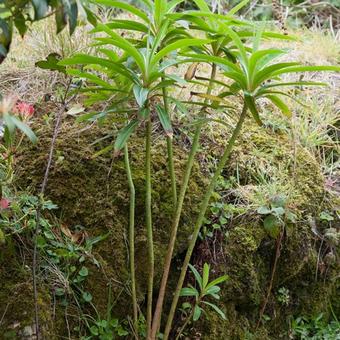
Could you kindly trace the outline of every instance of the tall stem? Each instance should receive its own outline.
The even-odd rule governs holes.
[[[151,332],[152,312],[152,299],[153,291],[154,269],[154,260],[153,237],[152,223],[151,190],[151,133],[152,128],[151,117],[150,117],[147,123],[146,134],[146,165],[145,174],[146,196],[145,200],[146,220],[147,238],[148,248],[148,256],[149,266],[148,283],[147,306],[147,337],[148,339]]]
[[[177,203],[177,198],[176,177],[174,168],[173,153],[173,151],[172,138],[169,136],[167,136],[167,144],[168,164],[168,169],[170,176],[173,201],[174,212],[175,211]],[[167,89],[163,87],[162,91],[164,106],[166,111],[170,116],[169,107],[167,96]]]
[[[208,187],[205,195],[200,207],[200,213],[199,213],[191,239],[181,271],[169,314],[164,334],[164,340],[168,340],[171,329],[172,322],[174,317],[180,293],[185,277],[190,259],[198,237],[201,227],[203,223],[206,211],[212,194],[215,188],[218,179],[230,155],[236,140],[239,135],[244,121],[246,116],[247,110],[246,104],[244,105],[240,117],[226,148],[215,172],[212,178]]]
[[[135,250],[134,246],[135,230],[135,188],[132,176],[130,165],[128,147],[125,143],[124,152],[125,167],[128,180],[128,184],[130,193],[129,221],[129,252],[130,264],[131,286],[131,290],[133,309],[133,318],[135,330],[136,334],[138,334],[138,309],[136,293],[135,267]]]
[[[185,173],[182,183],[178,199],[176,210],[173,219],[169,243],[165,260],[163,274],[162,278],[157,302],[153,320],[152,327],[151,339],[156,339],[156,334],[159,328],[161,320],[161,316],[165,295],[166,287],[169,275],[173,252],[176,240],[177,232],[181,215],[184,200],[189,181],[194,160],[197,150],[199,146],[199,140],[201,133],[203,123],[199,123],[195,131],[193,142],[187,162]],[[217,65],[213,64],[211,74],[211,80],[206,93],[211,94],[213,85],[213,81],[216,76],[216,66]]]

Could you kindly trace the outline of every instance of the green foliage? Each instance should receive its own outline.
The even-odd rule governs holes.
[[[299,317],[292,320],[291,325],[292,333],[296,339],[307,340],[325,340],[338,339],[340,336],[340,324],[338,320],[334,320],[329,323],[325,320],[323,314],[319,314],[319,315],[313,318],[303,317]]]
[[[194,275],[196,282],[198,286],[198,289],[190,285],[189,287],[183,288],[181,290],[180,296],[185,297],[192,297],[195,299],[193,304],[185,303],[181,306],[183,310],[191,309],[192,317],[193,321],[197,321],[206,307],[212,308],[222,319],[226,319],[224,312],[217,307],[217,305],[205,300],[210,297],[214,299],[219,300],[219,295],[220,289],[219,284],[223,283],[224,281],[228,280],[228,276],[224,275],[213,280],[214,281],[209,282],[210,267],[206,262],[203,267],[202,277],[193,265],[189,265],[191,271]]]
[[[272,197],[269,201],[269,205],[259,207],[257,210],[258,214],[266,216],[263,221],[264,228],[269,235],[273,238],[276,239],[279,235],[281,228],[285,226],[286,223],[296,223],[296,215],[292,212],[289,209],[286,205],[286,197],[281,195],[277,195]]]
[[[87,17],[90,22],[95,23],[95,16],[91,12],[87,6],[88,1],[86,0],[79,1],[73,0],[26,0],[16,1],[6,0],[0,2],[0,8],[1,12],[0,21],[0,26],[1,30],[0,37],[0,60],[3,61],[8,53],[12,41],[13,29],[15,26],[21,36],[24,36],[32,22],[37,21],[54,14],[58,33],[61,32],[68,24],[71,35],[77,26],[78,14],[81,11],[85,12]]]

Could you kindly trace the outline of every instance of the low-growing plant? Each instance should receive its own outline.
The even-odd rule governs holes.
[[[340,336],[340,324],[338,320],[333,320],[329,322],[326,321],[322,313],[313,318],[306,317],[298,317],[292,320],[291,324],[291,328],[292,334],[295,339],[307,340],[319,340],[338,339]]]
[[[210,282],[209,283],[210,267],[206,262],[203,267],[203,272],[201,276],[195,267],[189,264],[189,267],[192,273],[194,274],[195,280],[198,286],[198,289],[191,285],[188,287],[182,288],[180,294],[183,297],[194,298],[194,301],[190,302],[184,302],[182,305],[182,309],[186,315],[185,321],[183,325],[178,332],[176,339],[180,337],[188,324],[191,320],[195,322],[200,319],[202,312],[204,312],[206,308],[210,308],[219,315],[222,319],[226,320],[226,317],[223,311],[214,303],[207,301],[208,298],[213,298],[219,301],[220,297],[219,295],[220,289],[219,285],[227,280],[228,280],[228,276],[224,275]]]

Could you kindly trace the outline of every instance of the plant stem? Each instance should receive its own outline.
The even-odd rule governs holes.
[[[146,208],[145,206],[146,214],[146,226],[147,232],[148,254],[149,266],[148,283],[147,306],[147,337],[148,339],[151,333],[152,311],[153,279],[154,281],[154,260],[153,237],[152,223],[151,190],[151,137],[152,129],[151,116],[148,120],[146,130],[146,167],[145,174],[146,196],[145,200]]]
[[[199,140],[201,133],[203,122],[198,124],[196,128],[192,145],[188,159],[184,176],[182,183],[174,216],[171,231],[167,252],[165,260],[163,274],[159,291],[159,293],[155,311],[152,326],[152,330],[151,339],[156,339],[156,334],[160,326],[161,316],[165,295],[166,287],[170,271],[171,262],[175,244],[176,240],[177,232],[181,215],[183,204],[191,173],[192,168],[194,161],[195,156],[199,146]],[[216,66],[217,65],[213,64],[211,74],[211,80],[208,87],[207,94],[211,94],[213,86],[213,81],[216,76]]]
[[[194,231],[191,238],[184,262],[182,266],[181,272],[175,292],[171,307],[168,318],[164,334],[164,340],[168,340],[171,329],[172,322],[174,317],[180,293],[185,277],[190,259],[198,237],[201,227],[203,223],[206,211],[212,194],[215,188],[218,179],[230,155],[236,140],[239,135],[244,121],[246,116],[247,110],[247,106],[244,104],[240,117],[230,139],[216,170],[212,178],[208,187],[205,195],[200,207],[200,212],[197,219],[195,226]]]
[[[265,299],[261,308],[258,321],[256,325],[256,331],[260,325],[262,321],[263,316],[267,306],[272,289],[275,275],[277,266],[277,263],[281,253],[282,239],[283,241],[284,232],[284,228],[282,228],[282,229],[276,243],[276,249],[273,267],[272,269],[271,276]]]
[[[177,200],[176,176],[175,174],[173,156],[173,151],[172,138],[169,136],[167,136],[167,144],[168,164],[168,169],[170,176],[173,201],[174,212],[176,210]],[[164,87],[162,90],[163,99],[164,105],[166,111],[170,116],[169,111],[169,105],[167,97],[167,89]]]
[[[130,262],[131,284],[131,290],[133,309],[133,317],[136,334],[138,334],[138,309],[136,293],[135,267],[135,252],[134,245],[135,223],[135,189],[130,166],[128,147],[125,143],[124,149],[124,153],[125,167],[128,180],[128,184],[130,192],[129,222],[129,252]]]
[[[190,313],[187,317],[183,325],[178,332],[177,336],[176,336],[175,340],[178,340],[180,336],[183,332],[188,324],[192,318],[194,314],[195,306],[196,305],[192,306],[192,309]]]

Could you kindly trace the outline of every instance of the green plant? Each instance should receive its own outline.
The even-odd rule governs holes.
[[[168,111],[166,87],[176,84],[177,78],[165,72],[167,67],[175,65],[179,61],[167,57],[179,49],[189,46],[200,46],[208,40],[188,38],[184,29],[174,32],[170,20],[166,20],[166,14],[175,7],[172,3],[166,4],[162,1],[150,2],[148,8],[151,16],[132,6],[115,1],[97,0],[98,3],[125,9],[141,18],[143,23],[128,21],[114,20],[106,25],[102,24],[97,25],[94,32],[103,32],[108,36],[95,38],[101,46],[116,46],[123,52],[121,56],[106,48],[101,48],[100,52],[107,58],[84,55],[77,55],[61,62],[60,65],[74,65],[79,64],[86,65],[107,74],[112,79],[105,81],[94,74],[73,69],[67,71],[73,75],[88,79],[98,86],[89,88],[95,101],[106,96],[111,99],[111,108],[104,113],[113,113],[122,112],[128,114],[128,122],[118,133],[115,143],[102,152],[106,152],[113,149],[116,154],[124,148],[131,134],[137,130],[138,126],[145,125],[145,200],[146,224],[148,243],[149,269],[148,298],[147,323],[149,331],[151,331],[154,260],[151,200],[151,135],[153,115],[153,110],[157,112],[158,119],[167,137],[169,171],[172,182],[174,205],[176,205],[176,194],[171,141],[172,135],[172,128]],[[137,40],[135,45],[115,32],[116,27],[148,33],[147,39]],[[164,106],[160,105],[156,100],[159,96],[163,97]],[[85,118],[92,118],[93,116],[86,115]],[[134,103],[131,109],[130,100]],[[135,314],[135,325],[137,320]],[[129,236],[132,242],[133,237]]]
[[[21,36],[24,36],[28,29],[30,23],[43,19],[54,14],[58,33],[62,31],[69,24],[70,33],[72,34],[77,26],[78,12],[83,11],[86,15],[88,20],[94,24],[96,20],[95,17],[89,9],[87,5],[88,1],[86,0],[81,1],[69,0],[28,0],[16,1],[6,0],[1,2],[0,7],[1,11],[0,24],[1,29],[0,40],[0,48],[1,62],[5,59],[12,41],[12,35],[14,26],[16,27]]]
[[[340,324],[338,320],[334,320],[328,323],[324,318],[324,316],[322,313],[313,318],[303,317],[299,317],[292,320],[291,324],[291,328],[292,334],[295,339],[307,340],[319,340],[334,339],[338,339],[340,335]]]
[[[257,100],[269,101],[289,118],[291,113],[284,99],[288,97],[294,99],[292,94],[283,90],[288,87],[303,86],[324,86],[324,83],[308,81],[286,81],[281,77],[290,73],[313,71],[338,71],[339,67],[327,66],[306,66],[293,62],[275,62],[275,58],[284,56],[286,50],[273,48],[267,49],[259,49],[263,39],[274,38],[282,39],[282,35],[263,31],[259,28],[255,33],[252,26],[233,18],[232,14],[245,5],[247,1],[243,1],[226,16],[212,13],[203,0],[195,1],[200,10],[173,14],[175,8],[181,1],[154,1],[144,0],[141,8],[119,1],[97,0],[97,3],[122,9],[138,17],[138,21],[115,19],[106,24],[98,24],[93,32],[98,34],[95,38],[98,48],[98,56],[79,54],[58,64],[64,66],[81,65],[81,69],[68,69],[67,72],[87,81],[87,87],[82,91],[88,94],[88,104],[106,101],[106,108],[100,113],[94,112],[83,114],[78,120],[101,120],[105,117],[120,126],[123,121],[124,126],[118,133],[115,142],[97,154],[113,151],[117,154],[124,149],[128,177],[131,177],[128,160],[127,143],[132,133],[139,133],[139,127],[144,127],[145,139],[145,207],[149,265],[147,310],[146,319],[148,339],[155,339],[160,326],[160,320],[175,242],[185,196],[195,155],[198,148],[201,130],[210,119],[207,113],[208,108],[219,109],[234,119],[234,127],[227,145],[224,149],[204,196],[185,258],[164,332],[164,338],[168,339],[177,304],[193,250],[205,219],[206,212],[222,171],[226,164],[249,113],[259,125],[263,125],[257,106]],[[151,157],[152,127],[155,122],[159,123],[167,137],[167,149],[175,212],[172,223],[170,237],[159,294],[154,315],[152,321],[152,304],[154,265],[151,183]],[[169,106],[171,98],[168,90],[184,81],[177,76],[164,71],[170,67],[185,63],[189,65],[185,78],[186,82],[204,84],[208,91],[192,93],[197,97],[205,100],[193,103],[202,108],[193,125],[197,125],[178,198],[176,194],[176,186],[173,169],[173,158],[171,146],[172,128],[172,117]],[[211,67],[211,77],[196,77],[195,73],[198,63],[208,63]],[[270,206],[267,213],[277,220],[282,217],[282,208]],[[133,229],[134,206],[130,201],[130,243],[133,243]],[[124,37],[119,34],[120,28],[129,31],[134,37]],[[205,39],[196,38],[192,31],[198,31],[206,35]],[[133,202],[133,183],[129,180],[130,196]],[[214,86],[219,89],[219,93],[214,93]],[[131,258],[135,255],[130,248]],[[135,269],[130,265],[131,272]],[[134,315],[136,325],[136,313]]]
[[[277,195],[270,198],[268,205],[262,206],[257,209],[257,211],[260,215],[264,215],[265,217],[263,221],[263,225],[266,231],[272,238],[276,239],[279,235],[281,228],[285,227],[286,222],[291,223],[296,223],[296,215],[291,211],[289,209],[286,205],[286,197],[282,195]]]
[[[185,297],[194,298],[194,303],[186,302],[182,304],[182,309],[187,315],[187,316],[183,325],[180,329],[176,338],[177,339],[181,336],[184,330],[188,324],[191,320],[195,322],[201,317],[202,312],[208,307],[218,314],[222,319],[226,319],[224,312],[215,304],[206,300],[210,297],[219,300],[220,296],[219,297],[220,288],[218,285],[229,279],[228,276],[224,275],[210,282],[209,281],[209,275],[210,267],[206,262],[203,267],[203,272],[201,276],[195,267],[189,264],[189,268],[194,275],[196,282],[198,286],[198,289],[192,286],[186,287],[181,289],[180,296]]]
[[[247,115],[248,110],[259,125],[263,124],[256,106],[256,101],[260,98],[265,98],[269,100],[282,111],[282,113],[290,117],[291,115],[290,110],[280,96],[286,96],[291,97],[291,95],[275,88],[291,86],[306,85],[313,85],[320,86],[326,84],[315,82],[284,82],[279,77],[285,74],[296,72],[331,70],[338,71],[340,68],[333,66],[303,66],[298,63],[291,62],[287,63],[274,63],[275,58],[286,53],[284,50],[274,49],[260,50],[259,46],[262,34],[260,29],[253,39],[253,45],[251,49],[247,49],[236,32],[226,25],[224,27],[225,33],[230,36],[237,49],[234,58],[238,61],[238,65],[224,58],[208,56],[197,54],[185,54],[193,62],[213,62],[217,64],[224,70],[223,74],[228,78],[234,80],[231,85],[225,84],[227,91],[214,98],[217,103],[224,102],[224,96],[236,96],[240,98],[243,106],[242,111],[228,144],[223,154],[209,185],[201,205],[200,211],[182,268],[169,315],[164,336],[165,340],[169,337],[172,321],[175,313],[176,307],[191,255],[197,240],[211,196],[215,188],[218,179],[227,161]]]
[[[277,300],[283,305],[289,305],[290,301],[290,293],[288,289],[284,287],[280,287],[282,288],[279,288],[277,296]]]

